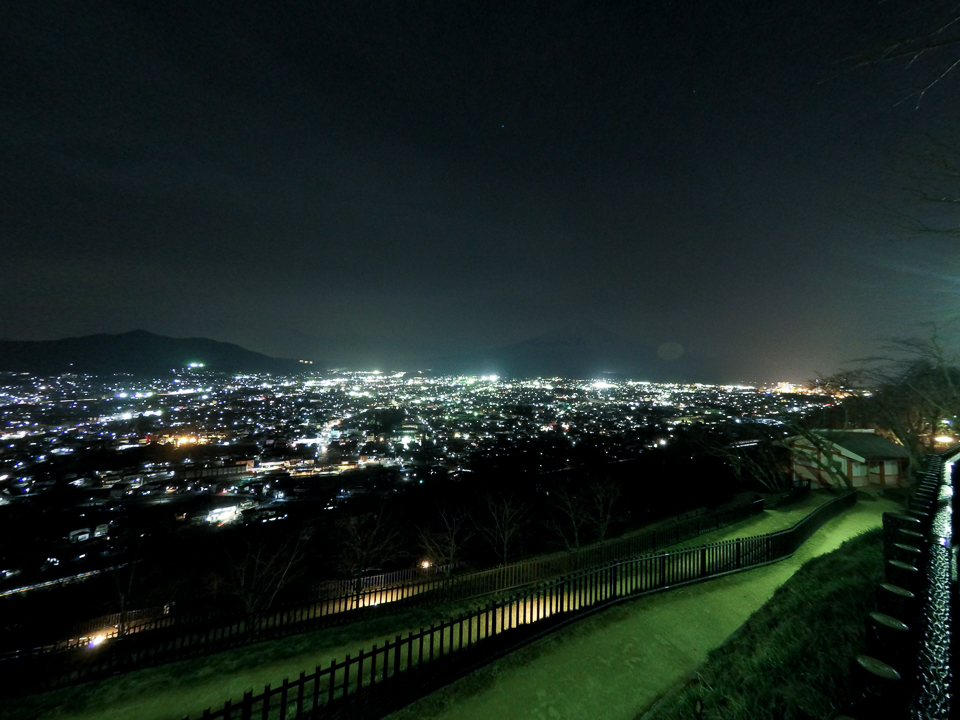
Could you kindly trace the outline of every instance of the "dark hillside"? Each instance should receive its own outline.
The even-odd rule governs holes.
[[[100,334],[49,341],[0,341],[0,371],[23,372],[38,374],[84,373],[95,374],[129,373],[136,375],[158,376],[194,363],[203,363],[205,370],[225,372],[259,372],[288,373],[303,370],[305,366],[297,361],[270,357],[235,345],[203,338],[174,338],[136,330],[120,334]]]

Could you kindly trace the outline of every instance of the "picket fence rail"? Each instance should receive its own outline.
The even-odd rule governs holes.
[[[45,689],[236,647],[253,642],[290,635],[392,612],[501,593],[632,556],[646,554],[741,521],[764,511],[763,499],[748,504],[717,511],[689,515],[675,522],[626,538],[461,575],[430,572],[414,569],[363,578],[359,585],[354,581],[339,581],[314,587],[314,601],[275,608],[256,616],[240,616],[217,612],[188,613],[164,612],[162,607],[103,617],[82,626],[83,635],[52,645],[0,654],[0,686],[4,677],[18,678],[12,686],[17,689]]]
[[[239,702],[227,701],[221,709],[203,711],[204,720],[286,720],[290,718],[376,718],[384,716],[479,666],[560,626],[622,600],[769,564],[790,556],[822,525],[856,503],[857,492],[848,492],[834,499],[786,530],[665,553],[647,555],[578,572],[537,585],[499,602],[491,603],[451,619],[387,641],[359,653],[300,674],[296,680],[285,679],[279,687],[265,686],[262,693],[247,692]]]

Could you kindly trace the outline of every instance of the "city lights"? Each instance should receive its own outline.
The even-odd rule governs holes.
[[[427,492],[435,477],[472,482],[478,464],[506,465],[532,474],[565,472],[601,451],[605,462],[625,461],[672,446],[677,433],[690,424],[709,426],[729,422],[775,424],[833,402],[832,397],[759,391],[750,387],[551,377],[517,380],[490,374],[437,376],[396,372],[316,372],[287,376],[249,374],[221,376],[194,368],[165,378],[143,379],[84,376],[34,378],[11,374],[2,379],[2,472],[4,508],[14,500],[40,498],[56,491],[61,467],[71,470],[60,481],[93,519],[79,519],[63,529],[63,544],[42,557],[34,570],[61,579],[96,571],[116,555],[106,541],[117,534],[111,522],[131,508],[171,506],[161,516],[174,518],[178,527],[214,532],[220,527],[286,523],[287,508],[315,502],[320,512],[339,511],[357,498],[417,487]],[[368,486],[365,473],[377,471],[392,479],[382,489]],[[95,447],[104,464],[68,465]],[[321,490],[328,479],[337,482],[337,489]],[[433,568],[433,560],[420,560],[422,570]]]

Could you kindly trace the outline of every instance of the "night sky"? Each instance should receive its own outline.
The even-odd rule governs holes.
[[[273,355],[384,369],[496,349],[535,338],[604,335],[644,349],[660,363],[683,362],[691,380],[803,380],[873,351],[880,338],[917,334],[925,322],[949,323],[957,316],[960,240],[904,233],[895,213],[926,214],[909,193],[930,135],[948,139],[960,114],[960,67],[918,99],[916,94],[954,62],[950,51],[857,67],[896,40],[932,29],[939,4],[916,11],[914,2],[563,2],[126,2],[8,2],[0,10],[0,338],[34,340],[140,328],[177,337],[205,336]]]

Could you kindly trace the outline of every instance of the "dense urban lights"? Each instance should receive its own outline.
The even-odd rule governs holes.
[[[0,499],[7,509],[20,502],[67,502],[72,508],[62,521],[42,530],[50,550],[25,572],[31,586],[96,571],[123,550],[111,540],[119,516],[148,507],[170,505],[178,526],[210,532],[227,525],[273,522],[289,516],[285,509],[309,501],[322,513],[372,493],[393,492],[366,485],[364,472],[389,472],[393,488],[421,485],[432,478],[470,479],[477,463],[503,463],[535,474],[569,471],[599,450],[606,463],[632,459],[648,451],[675,447],[674,440],[684,425],[718,425],[732,421],[777,425],[835,401],[829,396],[786,394],[766,388],[624,381],[612,378],[504,378],[496,376],[428,376],[399,372],[315,372],[299,375],[221,375],[194,367],[157,379],[72,374],[42,378],[16,373],[0,374]],[[0,568],[7,580],[22,571],[18,564]]]

